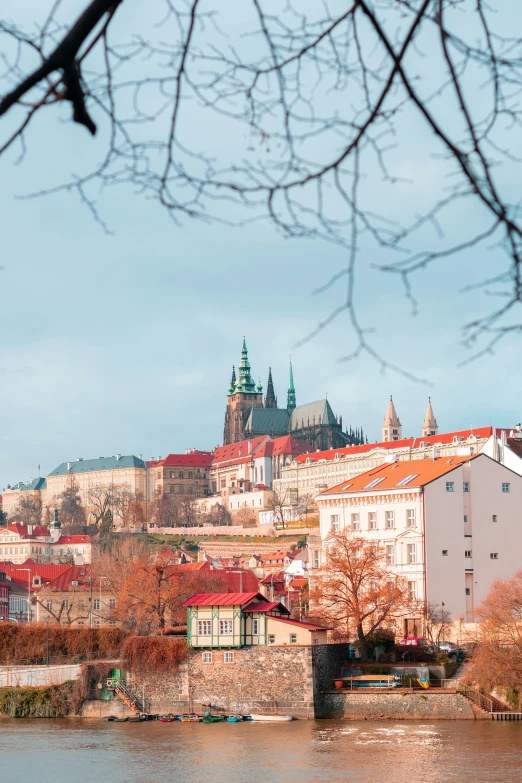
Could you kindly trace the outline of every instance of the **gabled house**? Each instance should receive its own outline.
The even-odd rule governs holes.
[[[247,646],[326,644],[327,629],[320,626],[291,619],[287,608],[277,601],[269,601],[260,592],[241,593],[196,594],[183,604],[187,609],[187,641],[189,646],[200,648],[239,648]],[[212,657],[207,662],[212,663]]]

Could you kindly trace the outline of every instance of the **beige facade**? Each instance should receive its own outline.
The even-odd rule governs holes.
[[[47,505],[47,499],[46,480],[43,478],[38,478],[25,483],[21,482],[13,487],[9,486],[2,491],[2,509],[8,516],[12,516],[19,505],[22,499],[28,499],[37,504],[41,503],[42,511]]]
[[[210,475],[212,456],[212,452],[205,452],[192,449],[183,454],[171,454],[164,458],[147,462],[148,476],[147,498],[149,502],[158,493],[164,495],[169,494],[185,498],[199,498],[208,496],[210,492]]]
[[[316,494],[373,468],[388,462],[432,458],[434,454],[438,456],[458,456],[476,454],[483,450],[493,437],[494,431],[492,427],[481,428],[401,440],[347,447],[342,449],[300,455],[288,466],[283,468],[280,479],[274,480],[274,488],[281,497],[288,498],[291,504],[296,503],[301,495]]]
[[[89,563],[91,559],[91,544],[89,536],[82,535],[72,536],[64,536],[59,528],[46,529],[39,526],[27,526],[15,524],[8,527],[0,528],[0,561],[22,564],[29,558],[38,563]]]

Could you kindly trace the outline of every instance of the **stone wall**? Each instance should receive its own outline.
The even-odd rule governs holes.
[[[320,694],[316,707],[316,717],[328,718],[361,719],[375,720],[384,719],[404,720],[409,719],[475,719],[475,714],[470,703],[462,694],[447,692],[426,692],[420,693],[416,691],[397,690],[392,692],[371,692],[351,691],[327,692]]]
[[[127,685],[139,699],[144,696],[147,711],[155,713],[196,711],[202,712],[211,707],[213,712],[235,713],[290,713],[296,717],[314,718],[314,698],[312,652],[312,647],[271,646],[267,647],[250,647],[234,650],[234,663],[224,663],[224,650],[212,650],[213,660],[211,664],[202,663],[202,650],[191,650],[186,660],[176,673],[166,674],[128,675]]]

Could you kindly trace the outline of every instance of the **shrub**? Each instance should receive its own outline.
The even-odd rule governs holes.
[[[93,655],[119,649],[123,641],[128,635],[126,631],[116,627],[100,628],[72,628],[41,624],[19,625],[12,623],[1,623],[0,628],[0,665],[12,663],[19,661],[33,661],[50,657],[77,655]]]
[[[185,659],[188,649],[185,639],[169,637],[146,637],[132,636],[125,640],[122,650],[123,658],[129,671],[137,673],[143,673],[151,671],[158,672],[176,671],[181,661]]]
[[[59,686],[15,688],[0,688],[0,712],[11,717],[22,718],[30,717],[35,718],[43,718],[47,717],[54,718],[67,716],[71,711],[70,697],[75,688],[75,682],[67,682]]]

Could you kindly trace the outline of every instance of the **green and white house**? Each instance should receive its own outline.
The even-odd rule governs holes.
[[[296,645],[325,644],[327,629],[316,625],[291,619],[285,606],[279,602],[269,601],[259,592],[196,594],[183,604],[187,609],[187,640],[189,646],[200,648],[238,648],[248,646],[282,645],[289,644]]]

